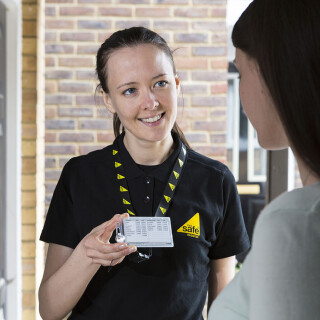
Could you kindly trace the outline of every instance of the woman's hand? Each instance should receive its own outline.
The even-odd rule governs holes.
[[[122,262],[125,257],[126,256],[137,250],[135,246],[129,246],[125,243],[116,243],[110,244],[110,239],[114,230],[115,230],[117,223],[121,223],[124,218],[128,218],[129,214],[125,213],[121,215],[117,214],[111,220],[107,221],[93,229],[83,240],[83,245],[84,245],[87,257],[91,258],[93,263],[102,265],[103,266],[113,266]]]

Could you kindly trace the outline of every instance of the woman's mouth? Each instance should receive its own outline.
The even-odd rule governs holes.
[[[161,113],[163,114],[160,114],[154,117],[150,118],[144,118],[138,119],[141,121],[145,123],[154,123],[158,121],[163,117],[165,113]]]

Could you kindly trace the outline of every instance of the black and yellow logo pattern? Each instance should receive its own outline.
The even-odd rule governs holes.
[[[200,218],[199,213],[197,213],[183,225],[176,231],[179,232],[187,234],[189,236],[197,238],[200,236]]]

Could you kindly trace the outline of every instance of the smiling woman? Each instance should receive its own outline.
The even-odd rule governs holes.
[[[51,202],[41,239],[49,243],[46,266],[39,292],[40,312],[45,319],[60,319],[71,311],[70,319],[104,319],[110,316],[118,319],[161,320],[201,320],[208,291],[210,303],[233,277],[235,268],[235,255],[248,249],[249,243],[243,220],[239,198],[233,176],[226,166],[219,162],[205,157],[191,150],[183,134],[176,123],[180,82],[176,72],[172,54],[164,39],[152,31],[142,27],[136,27],[116,32],[102,44],[97,54],[97,73],[101,92],[107,108],[114,115],[114,131],[116,139],[112,145],[84,156],[71,159],[64,168]],[[174,244],[171,248],[162,247],[142,249],[125,243],[116,243],[113,233],[118,223],[129,216],[169,219]]]

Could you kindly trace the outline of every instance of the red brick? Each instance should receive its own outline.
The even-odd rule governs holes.
[[[208,38],[207,34],[201,33],[179,33],[174,35],[175,42],[182,43],[199,43],[208,42]]]
[[[61,7],[60,10],[60,14],[61,16],[65,15],[70,16],[90,16],[94,14],[94,8],[84,7]]]
[[[57,53],[72,53],[74,52],[74,48],[73,45],[64,45],[52,44],[48,44],[45,46],[45,50],[46,54]]]
[[[83,58],[74,57],[70,58],[59,58],[59,66],[74,67],[94,67],[94,59],[92,58]]]
[[[103,32],[105,33],[98,33],[98,41],[99,43],[103,43],[106,39],[110,37],[112,33],[111,32],[107,33]]]
[[[106,8],[102,7],[98,9],[98,14],[104,16],[108,16],[112,17],[121,16],[131,17],[132,15],[132,9],[130,8],[112,7],[110,7]]]
[[[174,15],[178,17],[199,18],[203,18],[208,16],[208,10],[205,8],[178,8],[174,10]]]
[[[221,4],[226,4],[227,2],[227,0],[193,0],[193,4],[196,5],[204,5]]]
[[[168,8],[158,8],[154,7],[156,8],[136,8],[136,10],[135,12],[137,17],[147,17],[145,18],[154,17],[169,17],[170,15],[170,9]]]
[[[105,130],[111,130],[112,128],[112,124],[111,124],[105,120],[101,120],[98,119],[94,120],[83,120],[79,121],[79,129],[88,129]]]
[[[194,126],[194,130],[205,131],[225,131],[226,129],[226,125],[225,121],[217,121],[209,120],[207,121],[194,121],[193,126]]]
[[[215,144],[222,144],[226,143],[226,135],[224,134],[211,134],[210,137],[210,142],[214,143]]]
[[[59,178],[61,174],[61,171],[59,170],[46,170],[45,173],[45,180],[48,181],[52,180],[57,181]],[[59,150],[61,150],[60,148]]]
[[[196,133],[188,133],[190,134],[186,134],[186,139],[187,137],[188,142],[193,143],[197,142],[200,143],[208,142],[208,140],[209,140],[207,135],[206,134]]]
[[[133,27],[138,26],[142,26],[148,28],[150,28],[150,22],[145,20],[129,20],[125,21],[116,21],[115,25],[116,29],[121,29]]]
[[[77,49],[77,53],[80,54],[95,54],[95,56],[100,46],[98,45],[79,45]]]
[[[94,95],[89,95],[91,96],[76,96],[76,105],[95,105]]]
[[[45,66],[47,67],[51,67],[55,66],[55,59],[50,57],[46,57],[45,60]]]
[[[56,133],[47,133],[49,132],[45,133],[45,142],[56,142]]]
[[[180,21],[154,21],[154,30],[188,30],[188,22]]]
[[[214,22],[210,21],[198,21],[192,23],[192,28],[195,30],[209,30],[207,31],[215,30],[213,31],[222,30],[226,30],[226,22],[224,21],[218,21]]]
[[[192,80],[197,81],[220,81],[227,80],[227,72],[222,72],[204,71],[192,71]]]
[[[182,84],[182,90],[183,94],[203,94],[208,93],[208,86],[199,84]]]
[[[105,29],[110,29],[112,25],[111,22],[112,21],[103,21],[91,20],[93,21],[87,20],[82,20],[78,21],[78,29],[102,29],[107,30]]]
[[[193,96],[192,99],[192,105],[195,106],[207,106],[205,107],[225,106],[226,104],[226,97],[221,97],[203,96]]]
[[[140,5],[145,4],[151,4],[151,0],[115,0],[115,3],[124,4],[136,4]]]
[[[71,79],[73,77],[73,73],[72,71],[62,70],[47,70],[45,73],[46,80],[47,79]]]
[[[82,71],[77,71],[76,74],[76,79],[83,80],[94,80],[92,79],[96,80],[96,74],[94,70],[86,70]]]
[[[47,94],[51,94],[56,92],[56,83],[54,82],[49,82],[47,81],[45,85],[45,93]]]
[[[192,52],[194,56],[226,56],[227,54],[227,48],[224,46],[217,46],[212,47],[212,46],[210,47],[197,47],[193,48]]]
[[[72,145],[48,145],[48,143],[45,147],[45,154],[75,154],[76,152],[76,147]]]
[[[46,19],[45,25],[46,27],[46,29],[73,29],[74,27],[74,22],[70,20],[52,20]]]
[[[75,127],[75,121],[73,120],[46,120],[45,122],[47,131],[48,130],[52,129],[56,130],[65,129],[74,129]]]
[[[52,119],[56,118],[56,107],[50,107],[46,106],[45,111],[45,119]]]
[[[54,192],[56,185],[56,183],[45,183],[45,193],[48,194],[48,193],[51,194]],[[60,177],[60,174],[59,175]]]
[[[60,158],[59,161],[59,166],[60,168],[64,167],[66,163],[71,159],[69,158]]]
[[[227,93],[228,87],[227,83],[216,83],[211,86],[211,93],[214,94]]]
[[[203,108],[199,107],[199,108],[186,107],[182,109],[181,107],[179,110],[179,119],[181,116],[181,118],[194,120],[195,119],[207,119],[209,114],[208,108]]]
[[[98,133],[97,138],[98,142],[107,142],[112,143],[114,139],[114,134],[112,133]]]
[[[223,69],[227,70],[228,68],[228,62],[226,58],[222,58],[224,59],[212,59],[211,64],[211,68],[216,69]]]
[[[46,95],[45,100],[46,104],[50,105],[55,104],[62,104],[66,105],[68,104],[72,104],[72,96],[64,95]]]
[[[92,133],[61,133],[59,136],[59,140],[62,142],[90,142],[94,141],[94,134]]]
[[[59,117],[91,117],[93,116],[93,112],[92,108],[78,108],[74,107],[70,108],[66,107],[59,107],[59,109],[58,113]]]
[[[72,3],[76,0],[46,0],[46,3],[64,3],[62,4],[68,3]]]
[[[46,7],[45,10],[45,15],[48,16],[56,16],[56,7]]]
[[[78,3],[94,3],[92,4],[97,3],[101,3],[103,4],[112,3],[112,0],[78,0]]]
[[[66,82],[59,82],[59,84],[58,88],[59,92],[63,92],[78,93],[92,92],[92,84],[73,82],[72,83]]]
[[[166,5],[178,4],[179,5],[183,4],[187,4],[190,2],[187,0],[157,0],[155,1],[159,4]]]
[[[211,109],[210,116],[211,118],[217,120],[221,120],[226,121],[226,108],[216,108],[212,110]]]
[[[45,168],[55,168],[56,166],[56,159],[54,158],[45,158]]]
[[[55,32],[45,32],[45,40],[46,42],[51,41],[57,41],[57,33]]]
[[[175,64],[177,69],[207,69],[208,67],[208,59],[200,58],[196,58],[192,57],[186,58],[180,57],[175,59]]]
[[[88,154],[89,153],[96,150],[99,150],[105,147],[105,145],[87,145],[89,146],[80,145],[79,147],[79,151],[80,155]]]
[[[223,43],[226,47],[226,45],[228,41],[228,37],[227,32],[223,31],[221,31],[213,33],[211,39],[212,43],[216,44],[221,43]]]
[[[211,16],[214,17],[222,18],[226,17],[226,8],[224,7],[220,8],[213,8],[211,11]]]
[[[209,157],[225,157],[226,155],[226,149],[223,147],[202,146],[201,146],[194,146],[194,150],[200,153]]]
[[[62,41],[74,41],[72,42],[81,41],[94,41],[95,39],[94,35],[93,33],[83,32],[63,32],[62,34],[61,32],[60,39]]]

